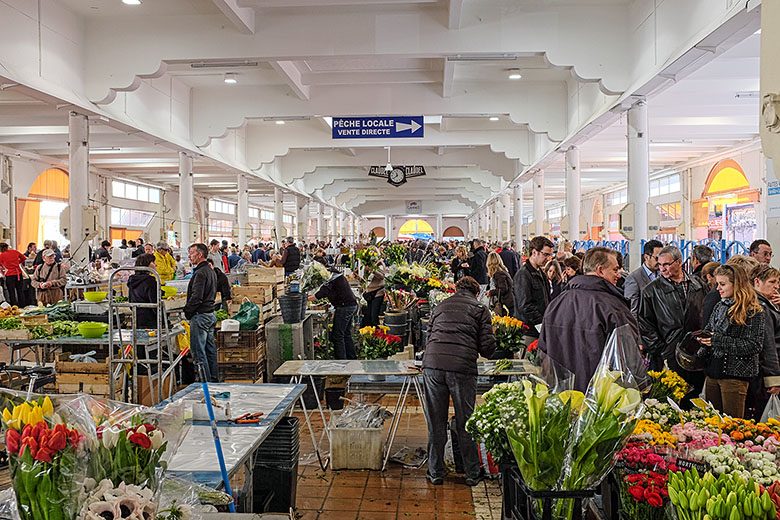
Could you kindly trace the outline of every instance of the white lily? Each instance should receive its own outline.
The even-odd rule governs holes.
[[[616,406],[616,411],[625,415],[630,415],[641,405],[641,394],[637,389],[631,388],[623,389],[622,397]]]

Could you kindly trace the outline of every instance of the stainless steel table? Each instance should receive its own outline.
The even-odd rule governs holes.
[[[421,370],[415,366],[413,361],[363,360],[295,360],[286,362],[274,372],[274,376],[291,376],[295,382],[300,383],[304,377],[309,377],[317,400],[317,404],[329,443],[331,442],[324,411],[313,378],[317,376],[353,376],[357,375],[373,377],[380,380],[388,376],[396,376],[402,379],[401,387],[389,431],[383,461],[382,470],[386,467],[410,388],[413,386],[425,413],[420,384],[417,378]],[[320,450],[320,443],[316,439],[310,423],[308,412],[301,396],[300,401],[320,465],[323,470],[327,467],[328,461],[323,461]]]

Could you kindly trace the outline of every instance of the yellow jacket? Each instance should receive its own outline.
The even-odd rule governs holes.
[[[162,282],[165,282],[173,279],[176,271],[176,260],[169,254],[162,254],[158,251],[155,251],[154,255],[158,273]]]

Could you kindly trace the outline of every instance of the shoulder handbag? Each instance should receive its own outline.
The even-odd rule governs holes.
[[[703,371],[707,363],[711,357],[711,350],[702,345],[697,339],[694,332],[689,331],[683,337],[675,349],[675,357],[678,364],[685,370],[693,372]]]

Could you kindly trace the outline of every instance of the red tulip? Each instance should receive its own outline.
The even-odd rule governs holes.
[[[20,452],[19,456],[23,456],[25,447],[29,447],[30,453],[34,458],[38,450],[38,445],[34,438],[29,436],[27,437],[23,437],[21,443]]]
[[[154,425],[146,423],[145,422],[142,426],[146,427],[145,428],[146,433],[148,434],[156,429]]]
[[[97,437],[98,439],[102,439],[104,427],[103,426],[99,426],[96,430]]]
[[[21,434],[22,439],[23,438],[31,436],[32,432],[32,427],[29,423],[23,427]]]
[[[53,452],[45,447],[41,447],[34,456],[34,459],[43,462],[52,463],[52,458]]]
[[[6,445],[8,453],[18,453],[20,448],[21,436],[17,430],[13,429],[8,429],[6,433]]]
[[[66,447],[67,443],[67,437],[62,431],[57,431],[49,437],[46,447],[50,450],[54,451],[58,451],[62,450]]]
[[[71,444],[73,447],[77,447],[81,439],[79,432],[75,429],[68,431],[66,429]]]
[[[35,438],[40,444],[40,439],[43,432],[48,431],[48,427],[45,422],[38,422],[32,429],[31,436]]]
[[[128,438],[129,441],[142,447],[146,449],[151,449],[151,442],[148,436],[144,434],[136,433],[132,433]]]

